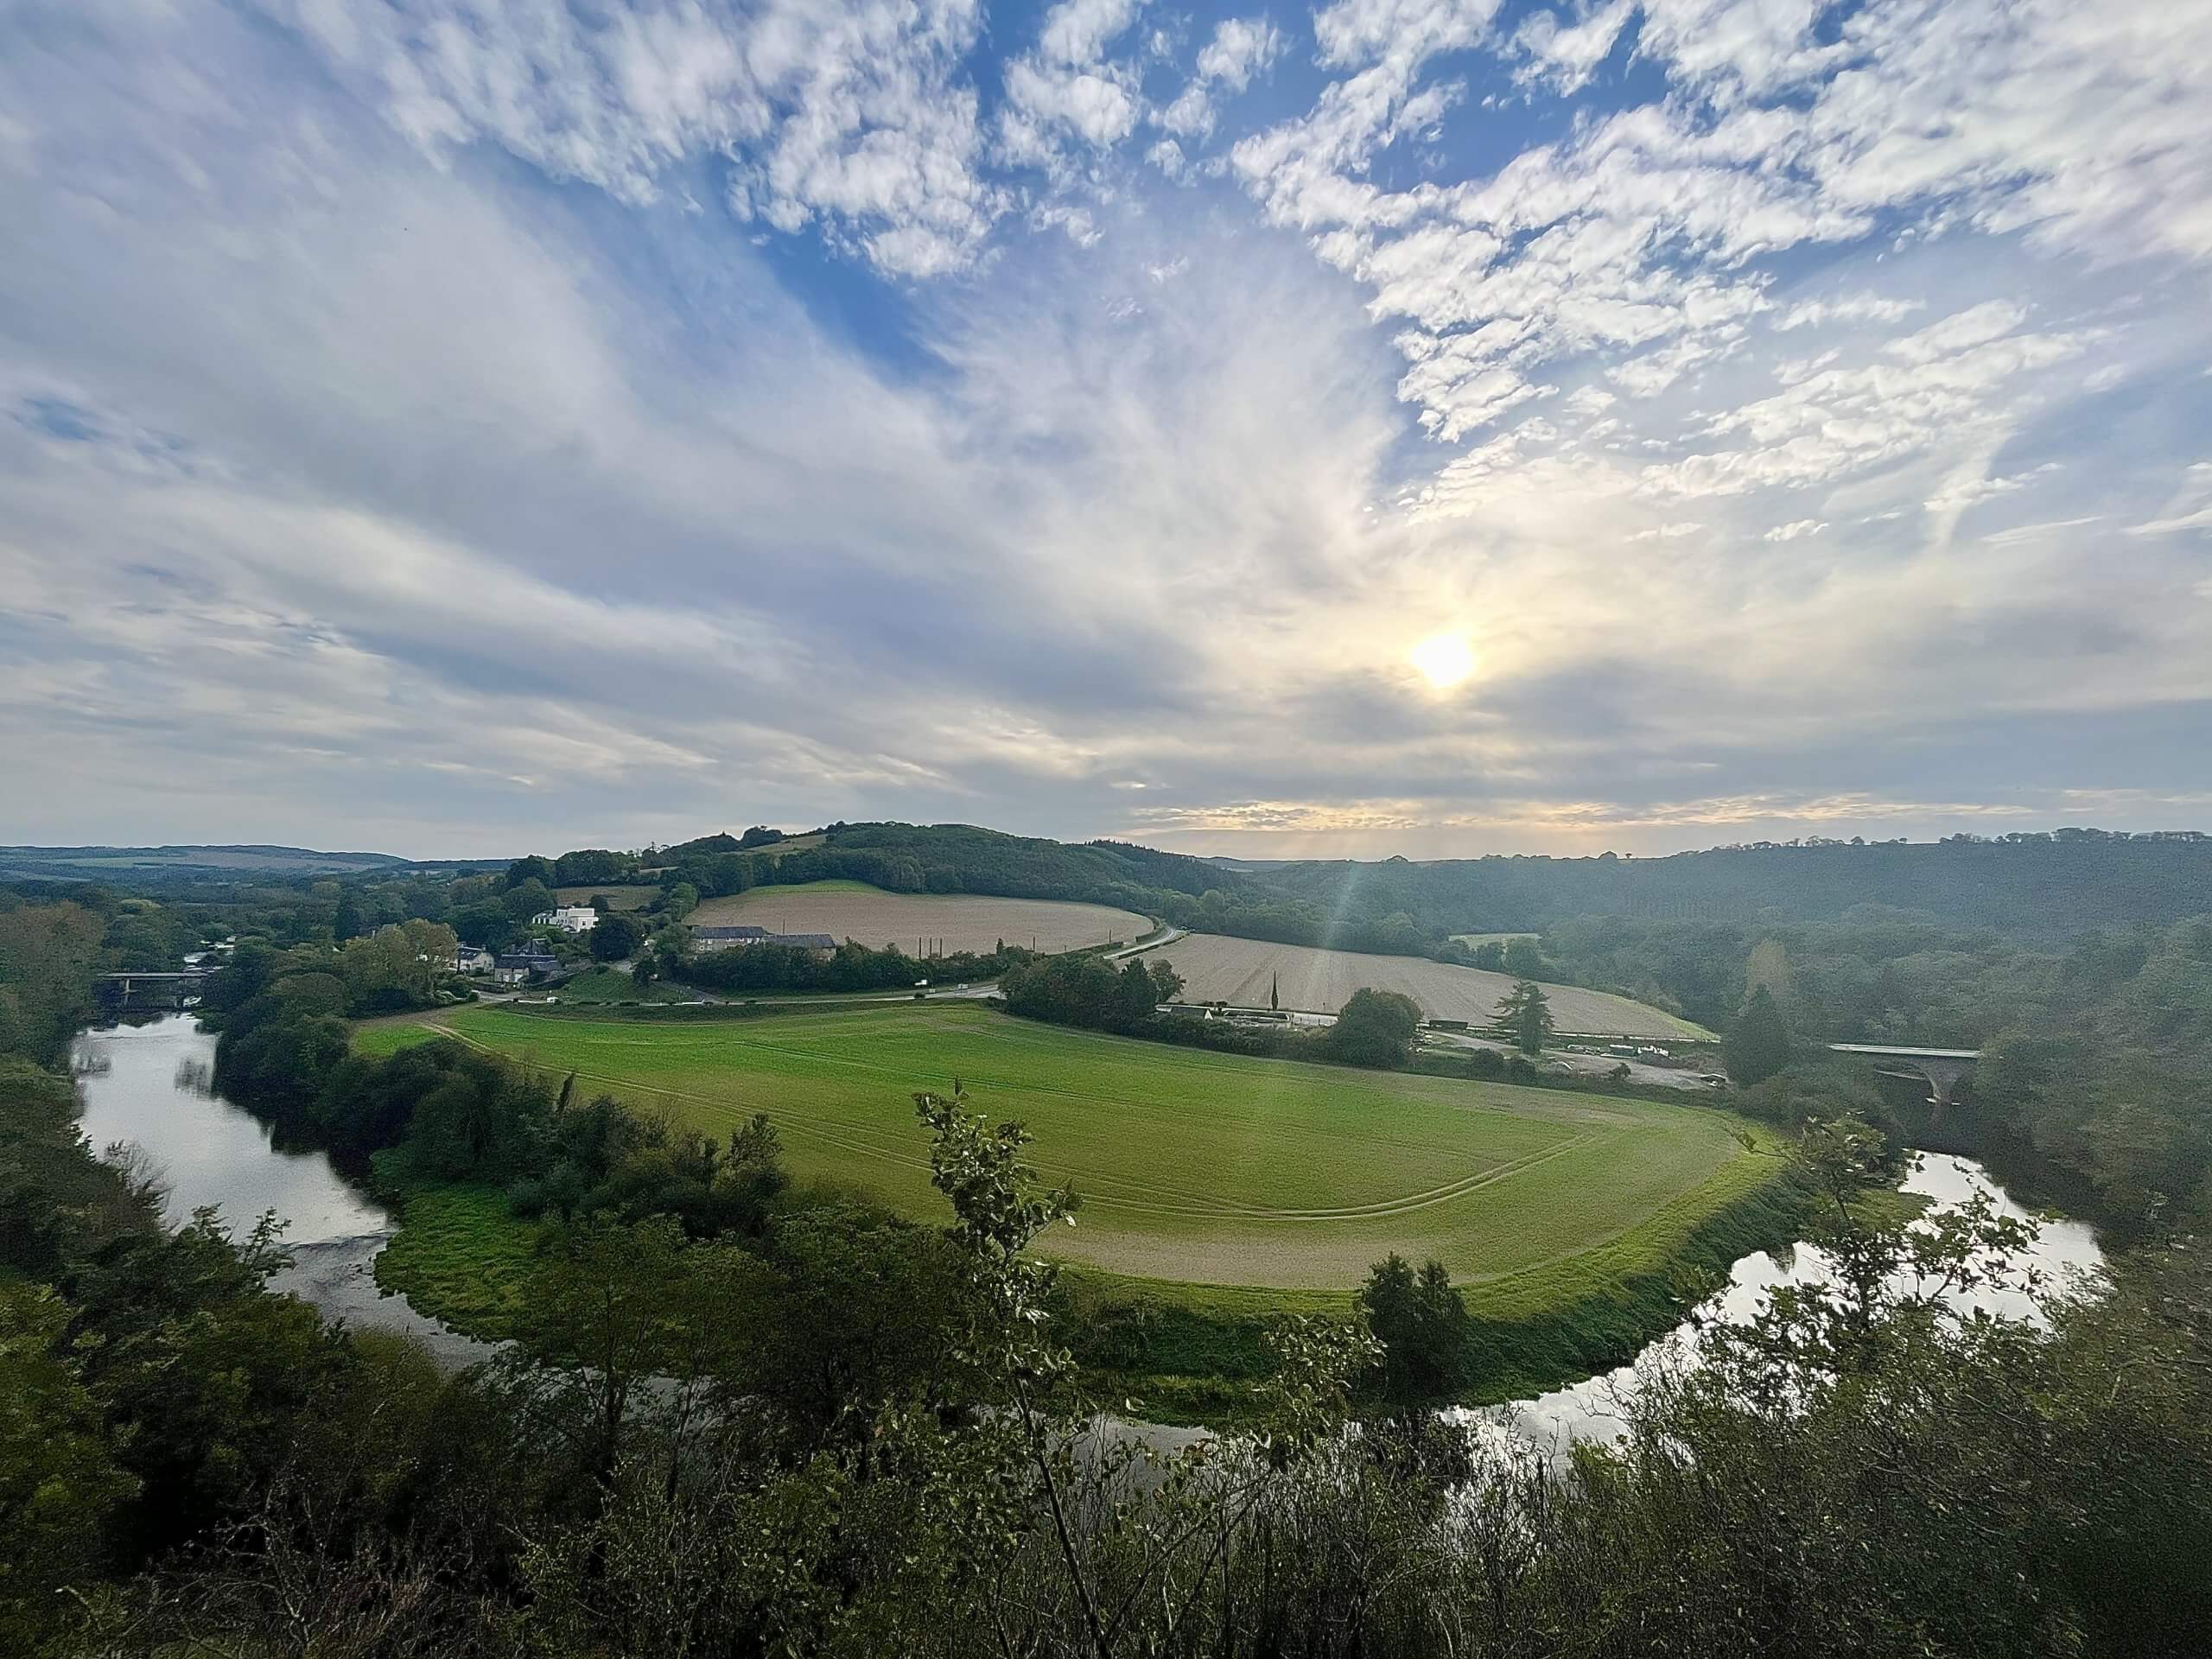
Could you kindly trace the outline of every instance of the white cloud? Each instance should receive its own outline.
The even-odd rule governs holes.
[[[1564,23],[1550,10],[1535,10],[1522,22],[1511,41],[1512,50],[1530,60],[1518,73],[1522,79],[1540,81],[1565,95],[1580,90],[1610,54],[1623,29],[1638,9],[1639,0],[1609,0],[1572,23]]]
[[[1196,73],[1199,81],[1221,85],[1232,93],[1243,92],[1255,74],[1266,71],[1283,52],[1286,44],[1283,35],[1265,16],[1223,20],[1196,60]]]
[[[1160,125],[1181,137],[1203,138],[1211,134],[1215,124],[1215,118],[1208,94],[1203,85],[1192,83],[1159,114]]]
[[[1842,296],[1834,300],[1808,300],[1793,306],[1770,325],[1778,333],[1834,322],[1872,321],[1895,322],[1925,307],[1925,301],[1864,293]]]
[[[370,0],[342,10],[303,0],[259,0],[267,10],[319,45],[333,71],[378,104],[392,125],[435,157],[474,142],[493,142],[552,175],[592,183],[632,204],[655,200],[665,174],[686,159],[721,151],[733,158],[727,197],[741,219],[758,218],[787,233],[819,222],[891,272],[926,276],[969,264],[1007,200],[981,176],[976,94],[961,68],[982,27],[978,0],[655,0],[596,14],[539,0]]]
[[[1783,543],[1819,535],[1829,527],[1827,522],[1808,518],[1777,524],[1764,532],[1762,539],[1770,543]]]
[[[1036,53],[1009,60],[1002,72],[1007,103],[1001,113],[999,154],[1007,163],[1044,170],[1056,191],[1073,186],[1084,168],[1127,139],[1147,112],[1138,67],[1130,60],[1110,58],[1106,48],[1128,32],[1140,8],[1138,0],[1062,0],[1044,18]],[[1211,128],[1211,116],[1203,96],[1173,108],[1171,130],[1199,136]]]
[[[1433,435],[1455,440],[1525,400],[1543,363],[1587,357],[1627,392],[1647,398],[1741,349],[1746,322],[1770,305],[1755,261],[1768,252],[1866,238],[1885,214],[1901,215],[1906,236],[2017,230],[2113,259],[2164,250],[2212,255],[2212,214],[2200,181],[2212,173],[2212,129],[2180,113],[2212,101],[2212,12],[2144,3],[2085,9],[2051,0],[2017,6],[1967,0],[1937,8],[1875,0],[1824,37],[1815,0],[1644,0],[1637,52],[1662,66],[1676,89],[1669,100],[1580,122],[1561,142],[1524,150],[1486,179],[1385,188],[1372,181],[1376,157],[1426,120],[1416,106],[1452,94],[1452,83],[1422,81],[1430,59],[1483,41],[1491,8],[1431,0],[1353,0],[1316,16],[1322,62],[1340,71],[1305,115],[1243,139],[1231,150],[1236,175],[1275,222],[1309,232],[1318,255],[1370,289],[1376,312],[1420,324],[1400,337],[1414,363],[1401,388]],[[1501,49],[1548,84],[1572,90],[1613,47],[1630,9],[1601,4],[1574,18],[1535,13]],[[1919,296],[1859,292],[1799,301],[1775,321],[1778,330],[1897,321],[1922,305]],[[2010,331],[2003,302],[1954,326]],[[1948,353],[1962,338],[1929,338],[1898,349]]]
[[[2008,302],[1992,302],[1967,308],[1916,334],[1887,342],[1879,354],[1891,360],[1822,369],[1775,393],[1710,418],[1704,435],[1738,440],[1737,447],[1711,449],[1645,468],[1642,486],[1649,494],[1681,497],[1738,494],[1751,489],[1827,482],[1942,444],[1962,444],[2003,429],[2024,391],[2021,384],[2040,371],[2077,356],[2088,344],[2081,334],[2003,334],[2025,314]]]
[[[1978,459],[1946,480],[1939,492],[1924,501],[1925,509],[1931,514],[1954,516],[1988,500],[2018,491],[2038,479],[2060,469],[2058,462],[2045,463],[2026,473],[2007,476],[1990,476]]]
[[[1078,67],[1097,62],[1105,47],[1129,29],[1139,11],[1141,0],[1063,0],[1048,12],[1039,31],[1039,52],[1048,60]]]
[[[1211,41],[1198,54],[1192,76],[1178,96],[1154,117],[1159,125],[1182,138],[1203,141],[1213,132],[1217,117],[1213,93],[1217,86],[1233,95],[1243,92],[1255,74],[1267,69],[1282,52],[1284,42],[1281,32],[1264,16],[1228,19],[1218,24]]]
[[[2212,531],[2212,461],[2197,462],[2188,468],[2183,483],[2158,516],[2129,527],[2126,533],[2133,537],[2161,537],[2196,531]]]
[[[1129,135],[1136,124],[1141,107],[1139,97],[1112,75],[1082,70],[1062,70],[1020,60],[1007,68],[1007,85],[1010,105],[1005,122],[1009,149],[1015,161],[1048,166],[1059,157],[1058,137],[1065,131],[1094,149],[1108,149]]]

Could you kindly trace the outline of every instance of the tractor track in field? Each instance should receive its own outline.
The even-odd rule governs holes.
[[[1558,1144],[1430,1189],[1357,1205],[1296,1209],[1250,1205],[1233,1199],[1208,1199],[1195,1203],[1163,1202],[1106,1194],[1084,1196],[1085,1205],[1136,1213],[1197,1219],[1298,1223],[1384,1219],[1444,1205],[1541,1166],[1590,1143],[1598,1135],[1585,1131]],[[785,1106],[771,1116],[773,1123],[798,1127],[798,1138],[917,1171],[929,1171],[929,1161],[867,1140],[856,1140],[824,1128],[823,1120]],[[733,1118],[746,1113],[742,1104],[699,1092],[575,1069],[572,1074],[583,1081],[701,1105]],[[1106,1177],[1105,1183],[1166,1199],[1195,1199],[1197,1195],[1116,1177]],[[516,1058],[441,1020],[423,1022],[479,1052],[509,1058]],[[769,1044],[755,1044],[758,1048],[811,1060],[837,1058]],[[877,1070],[866,1062],[852,1061],[859,1069]]]

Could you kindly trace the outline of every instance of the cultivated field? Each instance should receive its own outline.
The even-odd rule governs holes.
[[[1508,976],[1420,959],[1323,950],[1195,933],[1152,953],[1173,964],[1185,980],[1185,999],[1268,1007],[1271,985],[1279,979],[1281,1006],[1289,1009],[1333,1014],[1363,986],[1411,996],[1428,1018],[1487,1021],[1514,981]],[[1656,1039],[1706,1036],[1700,1027],[1655,1008],[1612,995],[1571,987],[1546,987],[1559,1031]]]
[[[1001,942],[1058,952],[1117,941],[1135,942],[1151,929],[1145,917],[1103,906],[973,895],[896,894],[855,882],[829,881],[794,886],[756,887],[741,894],[703,901],[686,919],[691,925],[753,925],[784,932],[819,932],[877,948],[893,944],[912,953],[924,939],[940,950],[989,952]]]
[[[944,1203],[928,1184],[926,1141],[913,1116],[911,1094],[963,1079],[976,1109],[1026,1121],[1036,1135],[1035,1160],[1047,1176],[1072,1183],[1084,1201],[1075,1225],[1049,1235],[1053,1253],[1113,1273],[1192,1284],[1332,1292],[1355,1285],[1387,1251],[1444,1261],[1457,1280],[1479,1286],[1537,1268],[1545,1299],[1571,1295],[1627,1264],[1662,1268],[1688,1227],[1766,1180],[1775,1160],[1734,1141],[1737,1121],[1705,1108],[1207,1053],[1034,1024],[963,1003],[927,1003],[687,1024],[551,1018],[494,1008],[455,1009],[435,1019],[456,1035],[648,1107],[660,1106],[720,1135],[757,1110],[771,1116],[795,1173],[866,1185],[905,1214],[943,1219]],[[434,1024],[369,1027],[356,1036],[362,1048],[382,1052],[435,1033]]]

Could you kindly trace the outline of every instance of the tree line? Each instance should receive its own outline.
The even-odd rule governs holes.
[[[1725,1028],[1727,1065],[1741,1109],[1788,1124],[1847,1107],[1885,1122],[1900,1139],[1993,1160],[2010,1175],[2065,1197],[2069,1207],[2130,1236],[2178,1214],[2197,1225],[2212,1217],[2212,918],[2090,931],[2054,945],[1893,916],[1866,916],[1847,923],[1756,926],[1584,918],[1544,935],[1547,963],[1562,975],[1635,994]],[[1829,1053],[1834,1041],[1980,1050],[1982,1058],[1940,1119],[1925,1106],[1918,1083],[1883,1084],[1866,1059]]]

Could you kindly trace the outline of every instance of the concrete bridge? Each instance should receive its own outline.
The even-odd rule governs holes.
[[[95,985],[102,1001],[111,1004],[183,1007],[188,998],[198,995],[211,976],[209,970],[197,969],[169,972],[126,971],[99,975]]]
[[[1929,1103],[1941,1111],[1951,1103],[1952,1093],[1959,1083],[1971,1074],[1980,1055],[1980,1050],[1940,1049],[1901,1046],[1836,1043],[1828,1046],[1833,1052],[1866,1056],[1876,1062],[1876,1071],[1888,1076],[1923,1079],[1930,1088]]]

